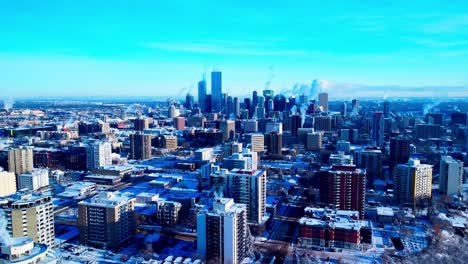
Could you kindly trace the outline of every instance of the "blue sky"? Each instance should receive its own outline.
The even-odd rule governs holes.
[[[200,79],[203,73],[216,69],[223,71],[223,90],[233,95],[245,95],[254,90],[263,90],[267,81],[271,80],[271,86],[276,92],[290,90],[296,84],[310,85],[314,79],[324,80],[322,90],[329,91],[331,97],[372,96],[468,96],[468,4],[465,0],[439,1],[179,1],[52,1],[14,1],[0,0],[0,89],[3,96],[18,97],[30,96],[99,95],[178,96]]]

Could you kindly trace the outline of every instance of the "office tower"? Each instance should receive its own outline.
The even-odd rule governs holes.
[[[318,116],[314,117],[314,130],[317,131],[331,131],[332,127],[332,120],[330,116]]]
[[[173,119],[174,127],[176,130],[180,131],[185,129],[185,117],[178,116],[180,117],[176,117]]]
[[[16,193],[17,189],[16,181],[16,177],[15,173],[11,172],[3,171],[3,168],[0,167],[0,197],[8,196],[13,194]]]
[[[18,181],[18,190],[25,189],[33,191],[34,191],[49,185],[49,171],[46,169],[33,169],[32,173],[27,173],[18,175],[17,179]]]
[[[341,140],[340,139],[337,143],[336,149],[337,151],[341,151],[345,153],[349,153],[351,149],[351,145],[349,141]]]
[[[444,194],[451,195],[460,195],[462,190],[461,191],[463,180],[463,162],[455,159],[450,156],[442,156],[440,162],[440,170],[439,191]]]
[[[299,96],[299,105],[304,105],[308,103],[308,99],[307,95],[302,94],[300,95]]]
[[[207,164],[201,166],[201,178],[204,179],[209,179],[211,175],[216,173],[216,172],[220,170],[220,167],[211,163],[207,163]]]
[[[275,96],[273,101],[274,105],[274,111],[278,111],[282,112],[286,110],[286,97],[284,95],[280,94],[279,94]]]
[[[272,133],[265,134],[265,145],[267,148],[267,153],[268,157],[273,158],[281,158],[282,156],[282,134],[280,134],[276,132],[270,132]]]
[[[101,248],[117,248],[121,243],[126,241],[132,237],[135,231],[134,214],[134,210],[135,198],[130,197],[127,193],[122,193],[102,192],[91,198],[78,203],[78,223],[80,243],[83,244]]]
[[[103,166],[110,165],[112,164],[111,153],[112,155],[112,147],[110,143],[108,142],[102,141],[98,141],[89,145],[86,150],[87,156],[87,166],[88,170],[96,169]]]
[[[241,263],[243,259],[246,255],[249,249],[249,235],[247,221],[246,205],[235,203],[233,199],[223,198],[216,198],[213,204],[213,209],[209,211],[202,211],[197,216],[197,252],[202,258],[205,263],[222,263],[237,264]]]
[[[233,98],[230,96],[228,96],[227,99],[227,105],[226,114],[228,117],[232,117],[234,114],[234,105]]]
[[[142,131],[149,128],[149,120],[148,118],[144,118],[140,116],[133,121],[134,125],[134,129],[138,131]]]
[[[278,134],[283,134],[283,124],[280,122],[270,122],[266,123],[266,134],[270,134],[270,133],[274,132]]]
[[[315,102],[315,100],[311,100],[311,102],[309,106],[308,105],[307,113],[311,114],[315,114],[317,110],[316,100]]]
[[[422,164],[417,160],[409,159],[407,164],[399,164],[393,169],[394,187],[394,196],[396,201],[400,203],[412,203],[413,207],[431,198],[432,182],[432,165]]]
[[[54,213],[51,196],[41,194],[31,193],[26,194],[19,194],[8,197],[0,210],[4,210],[6,218],[8,222],[7,230],[13,238],[26,237],[32,238],[35,242],[48,245],[49,246],[54,246],[55,240]]]
[[[258,106],[259,102],[259,98],[257,97],[259,97],[257,91],[253,91],[252,96],[252,106]]]
[[[353,99],[352,102],[352,109],[353,113],[357,113],[355,114],[359,113],[359,100],[357,99]]]
[[[187,93],[184,107],[188,109],[188,110],[192,110],[194,106],[195,101],[194,96],[189,93]]]
[[[301,116],[299,115],[292,115],[291,121],[291,133],[293,137],[297,137],[298,131],[298,129],[302,127],[302,123]]]
[[[9,170],[10,172],[14,172],[16,175],[24,173],[31,173],[33,169],[33,147],[29,146],[25,147],[26,146],[19,146],[21,147],[9,149],[8,152],[8,160]]]
[[[220,122],[220,130],[222,131],[223,137],[223,141],[234,140],[235,134],[235,121],[233,120],[227,120]]]
[[[313,132],[307,134],[307,145],[306,145],[308,150],[320,150],[320,149],[322,145],[322,133],[320,132]]]
[[[219,71],[214,71],[212,72],[211,73],[211,99],[212,103],[211,108],[212,106],[212,111],[216,111],[217,112],[223,109],[220,108],[223,108],[222,101],[222,73]]]
[[[243,170],[235,169],[230,171],[223,169],[212,176],[213,181],[218,183],[213,185],[223,191],[224,197],[233,198],[236,203],[246,204],[247,208],[247,219],[253,223],[260,223],[262,222],[266,212],[265,206],[266,196],[266,171],[262,170]]]
[[[241,143],[237,142],[228,142],[223,145],[224,152],[224,157],[228,157],[235,153],[242,152],[243,147]]]
[[[269,113],[274,110],[274,103],[273,99],[268,99],[266,103],[266,112]]]
[[[273,99],[274,97],[274,91],[270,89],[265,89],[263,92],[264,102],[266,103],[269,99]]]
[[[156,220],[159,225],[164,226],[168,226],[173,227],[178,223],[179,219],[179,215],[182,208],[182,204],[180,202],[164,200],[165,199],[158,199],[156,202]]]
[[[167,149],[168,150],[173,150],[177,149],[177,137],[172,135],[164,135],[163,138],[163,148]]]
[[[205,106],[207,110],[206,112],[209,112],[213,110],[211,110],[212,108],[212,96],[211,94],[207,94],[206,97]]]
[[[347,112],[347,106],[345,102],[343,102],[341,106],[340,113],[342,116],[346,116]]]
[[[467,114],[468,113],[459,112],[455,112],[451,114],[451,124],[453,125],[458,124],[463,125],[467,125],[467,119],[468,121]]]
[[[198,84],[198,104],[203,113],[208,111],[207,108],[206,104],[207,100],[207,91],[205,78],[202,79],[204,80],[199,81]]]
[[[328,103],[329,98],[328,97],[328,93],[319,93],[318,97],[319,99],[319,108],[321,108],[321,111],[324,112],[328,112],[328,107],[329,101]]]
[[[407,163],[410,156],[410,142],[409,138],[402,136],[396,136],[398,137],[391,138],[390,141],[390,167],[391,171],[398,164]]]
[[[366,148],[367,149],[362,149],[356,152],[356,163],[359,168],[366,169],[367,179],[367,184],[369,188],[374,188],[374,181],[378,179],[383,179],[382,156],[382,152],[380,149]]]
[[[242,109],[240,113],[240,119],[245,120],[245,119],[249,119],[250,115],[249,110],[247,109]]]
[[[373,117],[372,122],[371,136],[372,140],[373,143],[380,148],[382,148],[384,143],[384,117],[382,112],[377,112],[371,117]]]
[[[247,145],[248,146],[250,145],[251,150],[258,153],[263,153],[264,151],[264,135],[259,133],[254,133],[252,134],[245,134]]]
[[[258,123],[257,119],[252,119],[254,120],[244,120],[243,123],[243,131],[246,133],[257,132],[258,130]]]
[[[237,117],[240,115],[240,102],[238,97],[234,97],[233,105],[234,107],[233,112],[236,118]]]
[[[340,138],[341,140],[350,141],[350,129],[341,129],[340,132]]]
[[[427,124],[420,124],[416,125],[416,137],[422,139],[436,138],[440,138],[442,135],[442,127],[441,125]]]
[[[443,125],[443,114],[441,113],[427,113],[426,116],[426,122],[427,124],[438,125]]]
[[[320,201],[326,204],[333,209],[358,211],[361,219],[364,217],[365,205],[365,189],[366,171],[355,167],[355,165],[334,166],[330,167],[322,167],[319,173],[320,181]]]
[[[389,118],[390,116],[390,103],[387,101],[386,100],[383,104],[383,112],[384,118]]]
[[[291,110],[295,105],[296,107],[296,100],[294,96],[290,96],[287,101],[290,102],[287,105],[287,110]]]
[[[142,134],[141,132],[136,132],[138,133],[132,134],[130,136],[130,159],[141,160],[150,159],[152,155],[151,150],[151,135]]]

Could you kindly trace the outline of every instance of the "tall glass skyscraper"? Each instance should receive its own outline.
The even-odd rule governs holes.
[[[203,80],[199,81],[198,84],[198,104],[202,112],[206,112],[207,111],[206,106],[207,105],[206,102],[207,93],[206,88],[206,82],[204,77]]]
[[[219,71],[215,71],[211,72],[211,91],[212,97],[211,95],[212,105],[212,110],[216,111],[220,111],[222,107],[222,73]]]

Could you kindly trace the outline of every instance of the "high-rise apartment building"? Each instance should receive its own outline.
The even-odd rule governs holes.
[[[262,222],[266,212],[265,204],[266,198],[266,171],[262,170],[243,170],[235,169],[230,171],[223,169],[214,174],[212,177],[213,181],[217,183],[215,185],[219,191],[223,191],[225,197],[233,198],[234,202],[246,204],[247,210],[248,220],[253,223],[260,223]]]
[[[415,206],[422,202],[426,201],[431,198],[432,186],[432,165],[421,164],[419,160],[409,159],[408,164],[400,164],[395,167],[393,172],[394,184],[394,196],[396,201],[400,203],[411,203]]]
[[[137,116],[139,117],[134,120],[134,129],[138,131],[144,131],[144,130],[149,128],[149,123],[150,119],[142,117],[143,116]]]
[[[246,137],[247,147],[250,143],[250,147],[253,152],[262,153],[264,152],[264,135],[259,133],[254,133],[250,134],[244,134],[244,136]]]
[[[173,119],[174,127],[175,129],[180,131],[185,129],[185,117],[179,116],[180,117],[176,117]]]
[[[2,204],[2,208],[0,210],[4,210],[8,222],[7,226],[7,230],[12,237],[27,237],[32,238],[35,242],[48,245],[49,246],[54,246],[55,240],[54,213],[51,196],[28,193],[24,195],[24,193],[8,197],[7,203]]]
[[[17,148],[13,148],[8,151],[8,160],[9,170],[10,172],[14,172],[16,174],[31,173],[33,169],[33,147],[31,146],[21,146]]]
[[[30,173],[21,174],[17,176],[18,188],[19,190],[24,189],[34,191],[49,185],[49,171],[46,169],[38,169],[36,168]]]
[[[235,135],[235,121],[233,120],[225,120],[220,123],[220,129],[222,132],[223,136],[223,140],[225,141],[229,140],[233,140]]]
[[[462,190],[463,176],[463,162],[455,159],[450,156],[442,156],[440,162],[439,190],[441,193],[449,195],[460,195]]]
[[[358,211],[361,219],[364,217],[365,207],[365,189],[366,171],[355,167],[355,165],[347,165],[335,166],[329,167],[323,167],[319,173],[320,177],[320,201],[324,203],[332,208],[342,210],[349,210]]]
[[[248,251],[249,247],[249,234],[247,222],[247,212],[245,204],[234,203],[234,199],[222,198],[217,198],[213,204],[213,209],[209,211],[202,211],[197,216],[197,249],[198,253],[206,263],[221,263],[236,264],[241,263]]]
[[[275,132],[271,132],[273,133],[265,134],[265,145],[267,148],[267,153],[269,157],[274,159],[277,158],[281,158],[282,154],[282,134],[277,133]]]
[[[16,193],[17,189],[16,181],[16,177],[15,173],[11,172],[3,171],[3,168],[0,167],[0,197],[8,196],[13,194]]]
[[[124,193],[101,192],[97,195],[87,200],[82,201],[78,203],[78,226],[80,233],[80,243],[101,248],[117,248],[122,242],[126,241],[132,237],[135,231],[134,216],[134,209],[135,199]]]
[[[130,135],[130,159],[141,160],[143,160],[151,158],[151,135],[148,135],[137,132],[137,133]]]
[[[397,164],[407,163],[410,156],[410,142],[409,138],[403,136],[399,136],[390,139],[390,160],[389,160],[391,171]]]
[[[320,149],[322,145],[322,132],[313,132],[307,134],[307,149],[310,150],[320,150]]]
[[[112,147],[110,143],[108,142],[103,141],[99,141],[91,144],[87,147],[87,166],[88,170],[91,170],[99,168],[103,166],[110,165],[112,164],[112,160],[111,156],[112,152]]]
[[[368,187],[372,188],[374,187],[373,182],[378,179],[382,179],[383,177],[382,156],[382,152],[380,149],[372,148],[365,148],[367,149],[362,149],[356,152],[356,163],[359,168],[366,169],[366,174]]]
[[[164,148],[169,150],[173,150],[177,149],[177,137],[173,135],[164,135],[163,138],[163,146]]]

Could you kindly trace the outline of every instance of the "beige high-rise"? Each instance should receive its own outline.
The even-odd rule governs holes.
[[[48,245],[49,246],[54,246],[55,240],[54,217],[54,213],[51,196],[32,194],[24,194],[17,197],[10,197],[7,202],[9,203],[2,205],[8,222],[7,231],[14,237],[27,237],[32,238],[35,242]]]
[[[0,171],[0,197],[7,196],[14,194],[17,190],[16,185],[16,177],[14,173],[5,171]]]
[[[29,146],[19,146],[21,147],[10,149],[8,152],[8,157],[9,171],[12,172],[16,173],[17,175],[25,173],[31,173],[33,169],[33,147]]]

